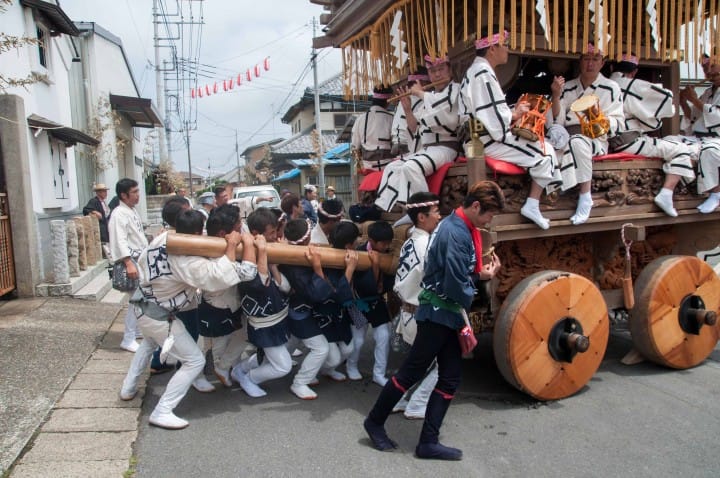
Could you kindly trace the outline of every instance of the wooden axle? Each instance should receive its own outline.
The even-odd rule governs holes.
[[[717,314],[715,311],[711,311],[704,309],[697,309],[691,308],[687,310],[687,314],[688,314],[696,320],[699,325],[707,325],[712,326],[717,323]]]
[[[570,333],[568,334],[564,334],[564,338],[569,348],[578,352],[579,353],[583,353],[587,351],[590,345],[590,341],[589,338],[581,334],[575,333]]]
[[[168,233],[166,246],[167,252],[171,254],[199,256],[211,258],[220,257],[224,255],[227,244],[223,238],[175,233]],[[307,247],[277,243],[267,243],[268,262],[278,264],[310,266],[306,256]],[[317,250],[321,258],[321,264],[325,267],[341,269],[345,268],[345,251],[328,247],[318,247]],[[391,254],[380,254],[380,270],[388,274],[395,274],[398,265]],[[357,270],[367,270],[372,266],[367,252],[358,251],[358,259]],[[236,249],[236,253],[238,260],[242,255],[243,244],[239,244]]]

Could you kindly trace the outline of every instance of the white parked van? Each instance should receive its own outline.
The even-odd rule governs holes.
[[[253,211],[259,207],[280,208],[280,196],[276,189],[270,185],[260,185],[256,186],[236,187],[232,189],[232,196],[228,203],[237,205],[240,209],[241,213],[241,217],[245,218]]]

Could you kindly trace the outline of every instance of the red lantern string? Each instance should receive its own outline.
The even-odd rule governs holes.
[[[254,65],[254,67],[246,69],[244,73],[238,73],[236,77],[222,80],[222,91],[227,92],[232,89],[237,85],[238,87],[242,85],[244,76],[246,81],[251,82],[254,74],[254,78],[259,78],[262,70],[269,71],[270,68],[269,57],[265,57],[262,62]],[[191,98],[201,98],[205,96],[210,96],[219,92],[219,81],[214,81],[213,85],[207,83],[204,87],[191,88],[190,93]]]

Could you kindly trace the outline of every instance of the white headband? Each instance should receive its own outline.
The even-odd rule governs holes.
[[[323,209],[322,205],[321,203],[318,207],[318,213],[320,213],[324,216],[330,219],[335,219],[339,220],[343,218],[343,212],[341,211],[340,213],[336,214],[331,214],[327,212]]]
[[[417,208],[430,207],[434,205],[439,205],[439,200],[438,200],[433,201],[416,203],[410,203],[406,204],[406,208],[408,209]]]
[[[300,239],[296,240],[288,240],[288,243],[292,245],[297,245],[302,243],[310,237],[311,233],[312,225],[311,221],[307,220],[306,219],[307,226],[307,230],[306,232]]]

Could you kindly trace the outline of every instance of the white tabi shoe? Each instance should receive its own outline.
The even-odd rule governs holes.
[[[291,384],[290,390],[299,398],[303,400],[313,400],[317,398],[317,394],[309,387],[307,385]]]
[[[373,376],[373,382],[380,386],[380,387],[384,387],[388,380],[385,376]]]
[[[239,383],[241,387],[250,397],[254,398],[258,398],[268,395],[263,389],[253,382],[247,374],[243,372],[240,368],[236,366],[232,369],[231,374],[232,378]]]
[[[204,393],[209,393],[215,391],[215,387],[207,380],[205,376],[201,374],[194,380],[192,384],[193,388],[199,392]]]
[[[149,424],[162,428],[172,430],[177,430],[185,428],[190,424],[187,421],[178,417],[171,412],[159,412],[156,410],[149,416]]]
[[[139,344],[134,340],[133,340],[129,342],[123,342],[119,345],[122,349],[132,353],[134,353],[138,350],[139,346]]]
[[[124,401],[129,401],[134,399],[137,394],[137,389],[125,390],[127,389],[121,389],[120,394],[120,399]]]
[[[230,371],[227,369],[223,369],[215,367],[214,372],[215,375],[222,384],[224,386],[229,388],[232,387],[232,381],[230,375]]]
[[[343,382],[347,380],[347,376],[344,374],[335,370],[330,370],[332,371],[324,372],[323,375],[325,376],[336,382]]]
[[[357,381],[362,380],[363,376],[360,373],[357,367],[352,367],[354,366],[347,365],[346,367],[347,377],[352,381]]]

